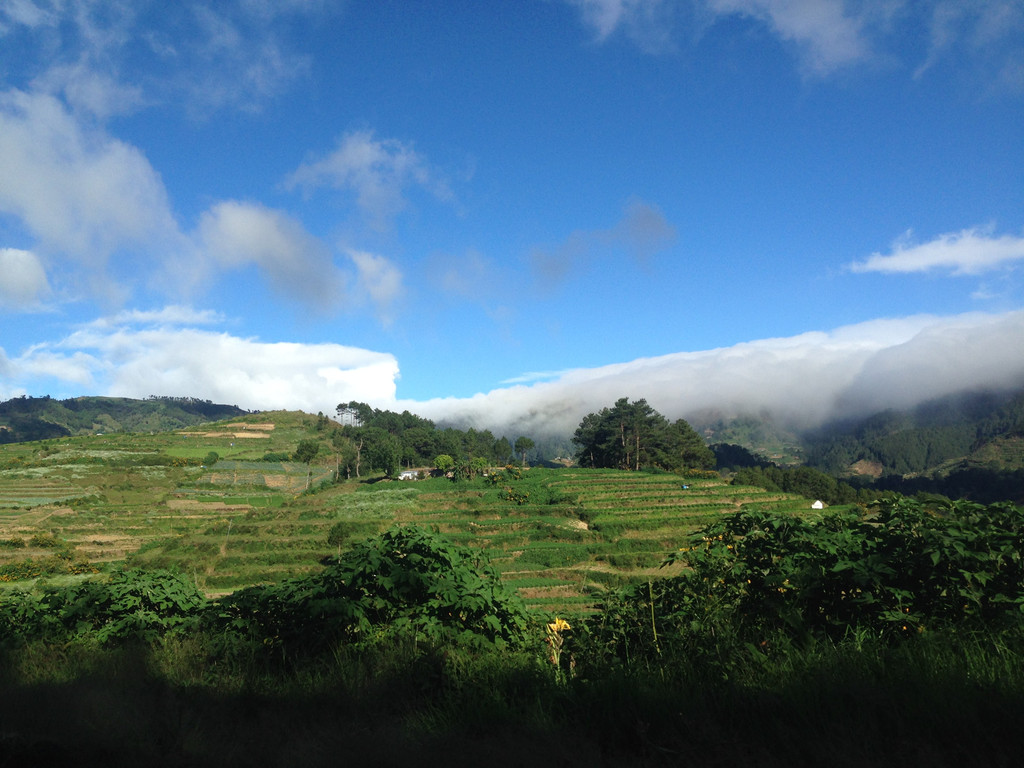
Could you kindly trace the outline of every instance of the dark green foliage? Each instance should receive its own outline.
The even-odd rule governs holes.
[[[504,463],[508,462],[513,452],[513,446],[506,437],[500,437],[495,443],[493,453],[495,460],[499,463]]]
[[[291,458],[295,461],[302,463],[309,463],[318,455],[320,448],[319,440],[314,439],[304,439],[299,442],[297,447]]]
[[[0,582],[13,582],[53,575],[94,573],[96,569],[86,560],[72,551],[62,548],[52,555],[40,558],[31,557],[2,565],[0,565]]]
[[[870,486],[877,491],[893,491],[906,495],[925,493],[940,494],[949,498],[962,498],[985,504],[995,503],[1001,500],[1009,500],[1018,504],[1024,504],[1024,469],[1004,470],[979,467],[960,467],[944,475],[903,477],[896,475],[882,477]]]
[[[757,415],[743,414],[728,418],[721,418],[703,421],[699,425],[699,430],[715,443],[741,445],[755,453],[780,459],[784,464],[802,454],[802,439],[796,434],[774,420],[769,412],[763,412]]]
[[[394,528],[377,537],[360,543],[341,555],[325,561],[326,569],[312,576],[285,581],[275,585],[248,588],[221,600],[210,618],[213,626],[247,635],[268,644],[302,648],[341,639],[354,640],[371,639],[376,632],[408,635],[432,642],[454,641],[474,647],[501,647],[522,642],[527,622],[521,602],[502,582],[481,551],[459,547],[437,535],[415,527]]]
[[[645,467],[677,471],[689,468],[709,468],[714,466],[714,456],[701,437],[682,419],[671,423],[655,410],[643,399],[630,403],[627,398],[620,398],[614,406],[585,416],[571,440],[577,447],[577,460],[580,466],[595,468],[616,468],[635,471]]]
[[[716,462],[715,466],[721,470],[734,470],[749,467],[764,467],[773,466],[772,462],[740,445],[724,443],[717,443],[709,446],[715,457]]]
[[[400,472],[402,453],[402,444],[397,436],[379,427],[366,427],[362,429],[365,442],[365,457],[371,469],[382,472],[389,477],[396,477]]]
[[[485,466],[506,461],[511,448],[506,438],[497,439],[489,430],[437,428],[433,422],[405,411],[398,413],[373,408],[366,404],[353,401],[336,407],[342,426],[335,431],[339,440],[348,442],[351,448],[344,461],[348,473],[360,478],[364,469],[381,472],[390,477],[398,475],[402,467],[435,467],[435,458],[441,455],[450,456],[458,464],[470,465],[475,459]]]
[[[994,632],[1020,629],[1024,618],[1024,510],[1011,504],[946,503],[934,508],[909,498],[883,503],[876,514],[848,511],[828,513],[816,519],[766,512],[737,512],[704,529],[691,543],[667,561],[686,565],[683,575],[636,586],[609,600],[599,621],[606,643],[624,658],[654,659],[662,653],[731,656],[744,648],[766,651],[794,643],[872,638],[890,643],[934,632]]]
[[[264,462],[275,463],[287,462],[292,460],[292,454],[285,452],[266,452],[259,460]]]
[[[46,589],[37,595],[14,591],[0,593],[0,640],[25,640],[40,636],[57,639],[89,636],[104,642],[134,639],[149,641],[191,626],[206,602],[193,583],[181,575],[167,571],[150,572],[131,570],[113,574],[108,580],[87,580],[71,586]]]
[[[353,521],[339,521],[330,528],[327,539],[327,544],[332,547],[341,548],[352,538],[366,531],[367,524]]]
[[[207,627],[227,636],[257,641],[259,645],[309,651],[339,640],[370,640],[381,634],[408,636],[432,643],[455,642],[469,647],[498,648],[521,644],[526,632],[526,612],[520,600],[502,582],[481,551],[457,546],[429,531],[400,527],[358,544],[340,556],[326,560],[322,572],[273,584],[247,588],[228,596],[210,608],[191,580],[167,571],[127,571],[114,574],[107,580],[88,580],[71,586],[45,589],[39,594],[0,592],[0,639],[92,637],[103,643],[134,638],[149,641],[194,625],[202,613]],[[331,530],[337,544],[353,532],[336,528]]]
[[[994,437],[1024,435],[1024,391],[1011,397],[994,393],[960,394],[924,403],[909,411],[886,411],[852,424],[829,424],[809,439],[808,464],[833,473],[845,472],[853,462],[864,460],[881,464],[884,474],[907,474],[933,469],[947,461],[966,456]]]
[[[830,505],[845,504],[861,500],[873,499],[878,495],[876,491],[860,490],[821,471],[806,466],[800,467],[783,468],[772,465],[745,467],[736,470],[732,481],[733,485],[751,485],[774,491],[797,494],[805,498],[820,500]]]
[[[516,439],[514,446],[514,451],[522,457],[522,465],[525,466],[527,453],[535,447],[535,443],[530,437],[521,436]]]

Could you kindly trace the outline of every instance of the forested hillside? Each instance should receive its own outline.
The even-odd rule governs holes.
[[[99,397],[83,397],[59,400],[46,396],[34,398],[22,396],[0,403],[0,443],[12,443],[105,432],[151,432],[170,431],[211,421],[233,418],[246,413],[242,408],[187,397],[152,397],[144,400],[125,398]]]
[[[1024,391],[1013,394],[969,393],[930,401],[907,411],[884,411],[860,422],[831,424],[808,439],[806,464],[833,474],[907,475],[935,470],[952,461],[968,459],[996,441],[1004,441],[1024,436]],[[1000,461],[999,453],[989,450],[984,461],[989,469],[1016,469],[1014,460]]]

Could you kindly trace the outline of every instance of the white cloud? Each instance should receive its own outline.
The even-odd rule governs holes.
[[[131,313],[96,321],[57,342],[33,346],[17,358],[6,360],[11,382],[47,378],[78,389],[107,395],[143,398],[153,394],[191,396],[253,409],[292,409],[330,412],[338,402],[356,400],[384,407],[394,402],[398,364],[392,355],[336,344],[273,343],[190,327],[173,327],[165,321],[185,321],[191,312],[173,306],[164,311]],[[198,319],[208,318],[207,312],[192,313]]]
[[[31,0],[6,0],[0,7],[0,33],[5,33],[15,26],[24,26],[30,28],[35,28],[53,23],[53,14],[49,11],[40,7]]]
[[[7,308],[25,310],[35,307],[49,294],[50,290],[44,267],[36,255],[30,251],[8,248],[0,248],[0,309]]]
[[[972,275],[994,270],[1024,258],[1024,238],[1010,235],[995,237],[985,230],[973,228],[941,235],[932,241],[918,244],[911,242],[909,233],[893,244],[890,254],[874,253],[864,261],[854,262],[848,267],[855,272],[911,273],[947,269],[958,275]]]
[[[392,308],[404,292],[402,271],[392,262],[384,257],[361,251],[350,251],[349,255],[357,269],[357,288],[359,292],[365,292],[376,307],[378,315],[386,324],[392,321]]]
[[[354,192],[358,206],[374,228],[384,230],[389,226],[392,219],[406,207],[406,191],[412,188],[422,188],[441,201],[449,201],[452,197],[447,181],[430,168],[425,159],[408,144],[394,139],[376,139],[371,131],[354,131],[341,137],[335,150],[325,156],[305,162],[284,181],[287,189],[300,188],[308,192],[322,186]]]
[[[713,350],[678,353],[595,368],[566,371],[553,381],[503,388],[469,398],[440,398],[419,403],[401,402],[397,405],[438,421],[491,428],[497,434],[569,435],[587,413],[596,411],[621,397],[644,398],[667,417],[698,419],[711,411],[727,416],[766,411],[792,426],[810,427],[840,416],[863,415],[891,407],[900,407],[967,388],[1007,388],[1024,386],[1024,357],[1008,352],[1024,348],[1024,310],[1001,315],[972,314],[947,317],[920,316],[872,321],[824,332],[811,332],[788,338],[765,339]]]
[[[211,110],[227,107],[253,111],[309,71],[309,58],[291,35],[290,21],[308,14],[326,15],[335,11],[321,2],[264,3],[251,0],[221,0],[190,3],[159,3],[152,0],[77,0],[73,2],[34,3],[29,0],[7,0],[0,9],[0,36],[21,36],[22,66],[29,72],[34,88],[53,94],[62,93],[70,105],[104,118],[156,102],[180,99],[194,116],[207,118]]]
[[[38,240],[43,250],[69,255],[93,267],[101,267],[115,250],[159,243],[173,251],[183,240],[174,221],[163,183],[144,155],[136,148],[115,139],[98,129],[85,130],[54,97],[17,91],[0,92],[0,211],[18,217]]]
[[[584,24],[593,31],[595,39],[602,43],[620,32],[646,52],[670,51],[684,28],[696,40],[715,22],[732,16],[750,19],[796,49],[804,72],[823,77],[851,65],[892,61],[892,57],[903,57],[918,77],[944,61],[968,72],[988,91],[1024,92],[1024,6],[1017,0],[843,0],[564,0],[579,9]],[[928,49],[923,62],[911,60],[921,43]]]
[[[201,325],[212,325],[224,323],[225,318],[221,313],[214,310],[198,310],[188,306],[180,305],[171,305],[154,310],[126,309],[113,316],[101,318],[91,323],[89,327],[100,328],[115,327],[130,324],[144,324],[162,326]]]
[[[593,29],[599,40],[605,40],[626,20],[637,5],[643,5],[633,0],[569,0],[570,3],[578,7],[582,14],[584,22]]]
[[[1024,310],[1000,316],[973,314],[940,319],[924,327],[905,342],[880,348],[837,398],[837,405],[841,410],[862,413],[878,410],[880,404],[894,408],[910,407],[920,401],[969,389],[990,388],[996,390],[1024,387],[1024,355],[1019,354],[1024,347]]]
[[[509,285],[508,275],[503,274],[498,264],[475,249],[469,249],[463,256],[437,253],[432,257],[428,275],[431,280],[444,294],[472,300],[487,300],[506,291]]]
[[[51,379],[60,382],[64,386],[73,385],[78,391],[91,392],[97,387],[96,373],[104,368],[105,363],[94,355],[77,350],[70,352],[58,351],[45,344],[34,346],[17,358],[10,360],[13,380]]]
[[[603,42],[620,30],[635,44],[647,53],[658,53],[672,49],[672,27],[677,4],[671,0],[567,0],[579,8],[585,24],[592,29],[597,40]]]
[[[329,410],[340,401],[378,402],[393,401],[398,365],[392,356],[334,344],[268,343],[221,334],[187,329],[171,331],[155,330],[119,333],[94,340],[105,357],[124,360],[107,374],[110,394],[133,397],[167,393],[188,395],[260,409],[290,408],[310,411]]]
[[[657,206],[633,199],[626,207],[623,217],[614,228],[603,235],[607,241],[623,248],[641,263],[645,262],[653,255],[669,247],[676,241],[677,233],[675,229],[665,218],[661,210]]]
[[[851,12],[842,0],[566,0],[580,9],[585,24],[592,28],[599,42],[607,39],[620,30],[643,49],[653,53],[670,49],[678,17],[687,13],[699,34],[700,27],[726,16],[745,16],[763,23],[780,39],[793,43],[801,50],[804,65],[815,74],[826,74],[839,67],[865,58],[870,50],[862,30],[872,3],[862,3],[857,6],[860,15]]]
[[[278,94],[289,84],[309,71],[310,62],[307,56],[283,43],[275,30],[285,22],[288,15],[307,10],[302,3],[282,4],[275,9],[264,3],[252,3],[244,1],[237,4],[223,3],[193,6],[191,20],[196,27],[182,25],[190,34],[184,37],[180,28],[164,43],[168,48],[176,43],[186,49],[186,55],[174,58],[180,65],[183,77],[178,81],[188,93],[190,98],[201,110],[229,106],[252,110]]]
[[[308,233],[299,222],[281,212],[253,203],[226,201],[218,204],[202,215],[199,228],[200,237],[206,249],[223,267],[236,268],[252,264],[260,268],[273,289],[292,299],[310,304],[322,312],[338,307],[346,297],[344,275],[334,264],[329,251],[323,243]]]
[[[111,74],[99,71],[84,62],[80,61],[69,65],[55,65],[33,83],[45,93],[61,93],[68,104],[73,110],[90,114],[103,119],[117,115],[133,113],[145,105],[145,99],[141,87],[117,81]]]
[[[968,3],[961,0],[940,0],[924,7],[926,15],[924,21],[929,37],[929,49],[925,59],[914,73],[919,77],[946,61],[956,60],[965,56],[981,70],[987,82],[987,88],[1020,93],[1024,90],[1024,6],[1017,0],[974,0]]]
[[[841,66],[864,59],[869,54],[869,47],[861,31],[863,20],[850,15],[844,0],[709,0],[709,5],[716,13],[745,15],[764,21],[781,39],[795,43],[802,49],[804,65],[817,74],[826,74]]]
[[[790,426],[811,427],[835,417],[867,414],[969,389],[1006,389],[1024,387],[1024,357],[1010,352],[1024,348],[1024,310],[998,315],[917,316],[879,320],[786,338],[763,339],[712,350],[678,353],[599,367],[561,372],[551,381],[502,388],[472,397],[413,401],[396,399],[397,361],[392,355],[334,344],[273,343],[190,327],[176,327],[175,320],[187,321],[192,310],[171,307],[164,311],[128,313],[94,322],[57,342],[37,345],[13,359],[0,352],[6,393],[39,389],[21,385],[45,377],[84,392],[132,397],[160,394],[191,396],[263,410],[280,408],[330,412],[338,402],[354,400],[393,410],[406,409],[441,422],[492,429],[496,434],[570,435],[584,415],[609,405],[620,397],[645,398],[666,417],[699,420],[711,412],[723,416],[767,412]]]

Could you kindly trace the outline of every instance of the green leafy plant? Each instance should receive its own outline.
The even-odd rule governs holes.
[[[971,502],[945,503],[934,508],[915,500],[900,498],[883,503],[872,513],[863,510],[828,512],[816,518],[768,511],[741,511],[704,528],[689,544],[668,558],[666,565],[684,566],[683,574],[630,588],[610,597],[594,630],[602,635],[605,648],[621,658],[653,659],[664,651],[691,656],[705,654],[722,658],[739,648],[768,653],[795,644],[870,638],[889,644],[931,632],[992,631],[1020,628],[1024,614],[1024,511],[1008,502],[985,507]]]
[[[39,600],[43,610],[51,615],[69,636],[91,635],[101,642],[134,638],[151,641],[160,636],[187,628],[193,624],[206,601],[194,584],[183,575],[164,570],[152,571],[131,570],[115,573],[107,580],[90,580],[66,587],[47,590]]]
[[[526,627],[526,613],[520,601],[502,582],[481,551],[455,545],[436,534],[416,527],[392,528],[374,538],[359,543],[341,555],[324,560],[326,567],[320,573],[271,585],[248,588],[220,600],[210,618],[213,626],[237,632],[268,645],[310,646],[334,638],[358,640],[389,634],[407,635],[430,642],[454,641],[474,647],[503,647],[522,643]]]

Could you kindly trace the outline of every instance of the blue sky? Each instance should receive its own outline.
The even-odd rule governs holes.
[[[668,416],[770,409],[812,422],[853,407],[869,411],[967,387],[1024,385],[1024,6],[1017,0],[526,0],[517,3],[222,0],[218,2],[0,0],[0,399],[26,394],[190,395],[253,409],[290,408],[327,412],[348,399],[506,430],[571,430],[582,414],[622,397],[644,397]]]

